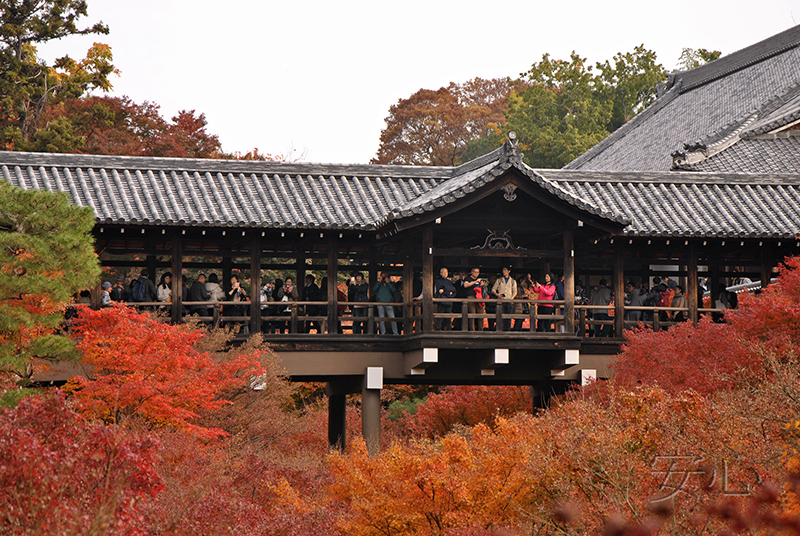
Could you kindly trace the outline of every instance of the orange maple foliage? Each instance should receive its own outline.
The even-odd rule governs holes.
[[[74,397],[80,410],[92,416],[114,423],[133,418],[151,428],[171,427],[204,437],[216,437],[226,433],[218,428],[207,428],[194,423],[200,410],[216,409],[230,402],[220,396],[226,390],[245,386],[254,378],[264,373],[257,354],[232,356],[229,360],[217,359],[211,354],[198,351],[194,346],[204,334],[188,326],[174,326],[160,322],[149,314],[136,313],[133,309],[121,305],[96,311],[82,306],[73,325],[73,335],[88,377],[77,376],[67,384],[66,391]]]

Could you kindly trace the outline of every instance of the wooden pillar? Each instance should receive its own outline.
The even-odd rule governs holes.
[[[377,264],[374,257],[370,255],[368,268],[369,288],[369,296],[371,297],[373,294],[373,287],[377,284],[378,280],[378,273]]]
[[[328,440],[329,448],[344,451],[346,444],[346,394],[333,394],[329,383],[328,385]]]
[[[171,284],[172,294],[172,321],[175,325],[180,322],[182,317],[182,292],[183,288],[182,281],[182,270],[183,243],[181,233],[176,231],[173,235],[172,239],[171,262],[171,271],[173,275]]]
[[[761,288],[763,289],[769,286],[772,275],[773,262],[770,249],[768,246],[762,246],[760,251],[761,263]]]
[[[423,270],[423,320],[422,327],[424,333],[432,333],[434,328],[433,305],[433,286],[434,282],[433,265],[433,256],[432,252],[433,246],[433,227],[429,225],[423,229],[422,242]]]
[[[256,230],[252,239],[251,248],[251,285],[250,308],[250,333],[261,333],[261,303],[260,299],[261,279],[261,242],[259,233]]]
[[[146,267],[149,273],[149,279],[154,282],[155,286],[159,284],[159,277],[156,272],[157,268],[157,257],[154,255],[148,255],[146,258]]]
[[[380,367],[368,367],[364,378],[364,382],[362,390],[362,434],[370,456],[375,456],[380,453],[381,443],[381,402],[380,397],[383,384],[383,369]]]
[[[574,318],[575,292],[574,251],[574,233],[571,229],[563,232],[564,260],[564,298],[565,302],[564,311],[565,319],[564,317],[565,332],[572,334],[575,332]]]
[[[232,275],[232,259],[229,255],[222,258],[222,280],[219,285],[227,292],[232,287],[230,282]]]
[[[103,280],[101,275],[101,277],[90,291],[90,307],[95,310],[99,310],[101,308],[101,304],[102,284]]]
[[[697,324],[699,317],[698,308],[702,305],[697,303],[699,299],[698,292],[698,259],[697,244],[693,241],[689,243],[687,259],[687,273],[686,296],[688,308],[688,318],[693,324]]]
[[[413,323],[411,319],[413,315],[412,305],[414,296],[414,285],[413,268],[411,250],[411,244],[408,235],[405,235],[403,241],[404,248],[403,271],[403,294],[403,334],[409,334],[413,332],[412,327]]]
[[[304,281],[306,269],[305,261],[305,257],[299,257],[296,259],[295,280],[294,285],[298,290],[298,296],[300,295],[304,286]]]
[[[327,260],[327,276],[328,280],[326,301],[328,301],[328,333],[333,334],[338,333],[337,324],[338,311],[337,307],[338,299],[337,287],[338,279],[338,253],[335,233],[329,233],[327,244],[328,251]]]
[[[615,245],[614,258],[614,287],[615,319],[614,323],[615,327],[615,337],[623,337],[624,321],[624,270],[623,247],[623,243],[618,239]]]
[[[718,287],[721,282],[720,273],[720,264],[714,264],[709,266],[709,276],[707,286],[710,293],[710,307],[713,308],[716,306],[716,301],[718,297]]]

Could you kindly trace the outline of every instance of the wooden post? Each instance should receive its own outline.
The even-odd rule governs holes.
[[[180,233],[176,231],[172,235],[171,269],[173,274],[171,283],[172,295],[172,320],[173,324],[180,323],[182,316],[182,292],[183,288],[182,277],[182,260],[183,248],[182,237]]]
[[[220,283],[220,285],[224,291],[230,290],[231,286],[230,280],[232,276],[232,259],[229,255],[222,258],[222,280]]]
[[[575,330],[574,320],[575,290],[574,257],[574,232],[571,230],[566,230],[563,235],[564,251],[564,298],[565,302],[564,309],[564,319],[565,333],[574,334]]]
[[[261,279],[261,242],[259,233],[256,230],[252,239],[251,248],[251,285],[250,308],[250,333],[256,333],[261,332],[261,303],[260,299]]]
[[[698,303],[699,299],[698,294],[698,255],[696,242],[690,242],[687,257],[687,275],[686,296],[688,308],[688,317],[691,322],[696,325],[699,319],[699,314],[698,309],[700,306]]]
[[[381,444],[381,402],[380,398],[382,389],[382,370],[377,367],[371,367],[367,369],[362,390],[362,434],[367,447],[368,452],[371,457],[377,456],[380,452]],[[376,379],[376,376],[380,376],[380,380]],[[375,374],[376,371],[380,371],[380,374]]]
[[[337,290],[338,276],[338,253],[335,233],[329,233],[327,244],[328,251],[327,266],[327,274],[328,282],[326,299],[328,302],[328,334],[333,334],[338,333],[338,294]]]
[[[402,278],[403,280],[403,290],[402,294],[403,298],[403,334],[411,334],[413,331],[412,327],[413,323],[412,319],[413,313],[412,307],[414,295],[413,267],[412,263],[411,246],[408,235],[404,235],[403,240],[404,251],[403,272]]]
[[[293,285],[298,289],[298,295],[300,295],[304,287],[304,283],[306,263],[305,257],[300,256],[296,258],[295,272],[296,277]]]
[[[433,287],[434,283],[433,264],[433,227],[429,225],[423,229],[422,243],[423,269],[423,316],[422,331],[426,333],[432,333],[434,329],[433,304]]]
[[[154,255],[148,255],[146,258],[146,267],[149,273],[149,279],[154,282],[155,286],[159,284],[159,278],[156,273],[157,267],[157,257]]]
[[[344,452],[346,444],[346,395],[335,393],[332,384],[328,382],[327,386],[329,407],[328,410],[328,441],[330,449],[337,449]]]
[[[761,263],[761,288],[764,289],[770,284],[772,274],[773,262],[771,256],[771,252],[769,246],[762,246],[760,251]]]
[[[372,297],[373,293],[373,287],[377,284],[378,280],[378,273],[377,264],[374,257],[370,256],[369,261],[368,269],[369,285],[369,296]]]
[[[614,258],[614,287],[615,319],[614,324],[616,337],[622,337],[624,328],[624,271],[623,244],[619,239],[615,247]]]

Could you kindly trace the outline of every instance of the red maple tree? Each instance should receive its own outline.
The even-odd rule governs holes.
[[[220,357],[196,349],[195,344],[204,334],[188,325],[174,326],[160,322],[149,314],[137,313],[131,308],[117,306],[96,311],[82,307],[71,329],[87,373],[86,377],[77,375],[65,388],[74,398],[80,411],[111,423],[134,419],[152,429],[165,427],[177,429],[206,437],[218,437],[226,434],[222,429],[205,427],[195,423],[199,411],[219,408],[230,402],[220,395],[229,389],[246,386],[265,371],[258,360],[258,353]]]

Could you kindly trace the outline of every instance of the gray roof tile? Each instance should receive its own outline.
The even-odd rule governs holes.
[[[536,170],[578,197],[591,198],[602,210],[617,210],[628,215],[632,221],[623,232],[628,236],[793,238],[800,233],[800,175],[729,174],[682,172],[600,172],[569,170]]]
[[[192,161],[178,158],[170,169],[168,159],[152,159],[153,167],[147,167],[148,159],[0,152],[0,173],[12,183],[26,188],[65,191],[77,205],[93,207],[99,223],[146,225],[353,229],[376,230],[394,221],[439,209],[457,201],[509,172],[582,211],[626,226],[623,233],[630,236],[733,237],[792,237],[800,235],[800,174],[740,174],[684,172],[598,172],[575,170],[534,170],[525,165],[515,145],[506,144],[495,152],[456,168],[412,168],[404,166],[354,166],[264,163],[261,169],[253,163]]]
[[[755,113],[761,109],[768,118],[767,124],[779,124],[781,119],[799,111],[793,106],[787,106],[777,117],[764,107],[773,102],[776,96],[788,95],[785,104],[789,104],[800,83],[800,26],[796,26],[773,37],[690,71],[675,73],[670,78],[670,89],[653,104],[588,151],[571,162],[564,168],[602,171],[666,171],[672,168],[672,153],[683,151],[685,143],[692,144],[710,137],[720,139],[739,131],[749,122],[759,119]],[[764,127],[759,120],[757,127]]]

